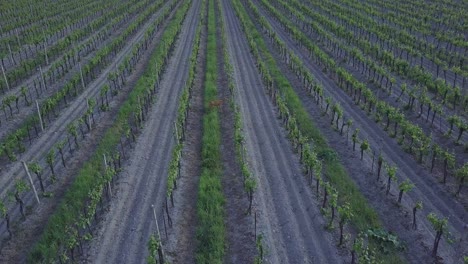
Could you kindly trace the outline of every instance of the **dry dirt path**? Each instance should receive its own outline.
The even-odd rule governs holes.
[[[273,105],[267,97],[253,59],[249,53],[250,49],[246,41],[239,22],[229,1],[222,1],[226,16],[226,30],[229,44],[228,49],[231,55],[231,61],[234,67],[234,74],[236,86],[236,92],[244,122],[248,155],[251,161],[252,169],[258,180],[258,188],[255,195],[256,205],[259,211],[259,218],[260,232],[264,235],[267,255],[266,259],[267,263],[343,263],[343,259],[339,254],[331,235],[324,230],[325,223],[316,205],[316,201],[302,174],[298,159],[293,153],[284,131],[281,127],[276,116]]]
[[[430,241],[434,237],[433,230],[425,216],[432,211],[449,218],[450,230],[455,234],[457,239],[464,231],[463,226],[468,222],[468,213],[461,203],[456,200],[435,178],[426,176],[430,173],[402,150],[395,140],[387,136],[385,131],[356,106],[350,97],[343,91],[315,65],[311,63],[306,54],[284,31],[278,23],[268,16],[262,6],[257,3],[259,10],[270,23],[279,36],[293,52],[303,60],[304,64],[325,88],[324,96],[329,95],[342,105],[346,119],[351,118],[354,122],[354,127],[360,128],[360,138],[368,139],[371,146],[380,146],[385,160],[397,165],[398,169],[397,175],[400,181],[408,177],[417,187],[404,196],[404,205],[410,208],[418,201],[423,201],[424,207],[420,215],[419,228],[424,233],[424,237]],[[351,171],[348,165],[347,170],[374,207],[379,213],[384,223],[393,231],[396,227],[391,228],[396,224],[383,216],[392,211],[382,206],[385,193],[381,191],[381,199],[377,196],[370,198],[367,188],[375,188],[377,184],[369,185],[369,181],[363,180],[362,166],[352,166]],[[305,91],[297,85],[293,86],[310,114],[317,113],[317,108],[313,99],[307,95]],[[443,241],[441,248],[444,258],[449,261],[455,254],[454,248]],[[333,144],[334,140],[329,133],[325,133],[332,146],[339,151],[343,148],[343,144]],[[371,163],[371,157],[366,157],[367,165]],[[392,190],[395,195],[397,187],[394,183]],[[329,120],[327,115],[326,119],[329,127]],[[384,175],[381,180],[387,180]],[[379,187],[384,184],[379,183]]]
[[[78,118],[86,111],[87,107],[86,98],[96,98],[100,92],[100,87],[107,82],[107,74],[112,70],[124,59],[126,55],[130,53],[134,44],[143,39],[145,31],[157,17],[159,17],[163,8],[161,8],[140,30],[115,57],[115,59],[108,67],[103,70],[98,78],[86,87],[85,91],[64,109],[60,116],[55,120],[49,126],[39,137],[18,159],[28,162],[35,160],[47,171],[48,167],[45,158],[50,149],[54,148],[55,143],[66,139],[68,135],[67,130],[67,125],[74,121]],[[8,192],[13,189],[16,179],[28,179],[20,162],[15,162],[1,169],[0,186],[0,197],[6,197]],[[25,205],[32,205],[35,203],[32,191],[22,196]],[[60,180],[60,170],[62,166],[60,162],[60,157],[56,152],[56,162],[54,167]],[[10,210],[11,221],[15,221],[15,217],[19,216],[19,210],[16,205],[13,214]],[[37,178],[32,174],[36,189],[39,185]],[[6,228],[3,224],[0,230],[2,235]]]
[[[155,223],[151,207],[154,203],[158,215],[159,225],[162,230],[162,214],[160,214],[166,193],[166,186],[168,167],[174,143],[173,132],[173,122],[176,116],[179,97],[188,75],[188,61],[192,48],[197,24],[200,5],[200,0],[195,0],[192,4],[187,14],[174,51],[162,80],[155,105],[149,114],[148,119],[142,133],[139,137],[133,154],[129,162],[129,166],[125,168],[120,177],[115,199],[111,203],[109,212],[102,223],[102,227],[95,240],[91,243],[88,261],[94,263],[146,263],[147,243],[151,234],[155,231]]]

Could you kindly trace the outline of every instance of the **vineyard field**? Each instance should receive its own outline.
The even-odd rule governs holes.
[[[468,263],[468,28],[466,22],[468,5],[465,1],[289,0],[188,0],[32,1],[1,1],[0,7],[0,263],[331,263],[393,263]]]

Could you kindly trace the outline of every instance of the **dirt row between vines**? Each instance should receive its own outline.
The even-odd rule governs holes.
[[[440,215],[449,217],[449,224],[457,242],[464,231],[463,227],[468,215],[462,204],[452,197],[434,177],[424,177],[430,173],[400,148],[395,141],[387,136],[385,131],[365,114],[330,78],[324,74],[320,68],[313,64],[304,51],[287,35],[279,24],[255,1],[261,13],[266,17],[280,37],[292,51],[302,59],[305,65],[325,87],[325,95],[329,94],[343,106],[345,117],[354,119],[354,127],[360,128],[362,139],[368,139],[371,146],[380,146],[385,160],[394,163],[398,166],[397,175],[399,179],[409,178],[417,187],[403,197],[403,209],[396,204],[397,186],[393,184],[391,197],[385,197],[384,182],[376,183],[376,175],[370,172],[372,164],[372,156],[366,155],[364,163],[360,161],[359,152],[353,153],[352,148],[347,145],[346,138],[340,136],[330,125],[330,120],[328,116],[321,116],[323,111],[305,91],[295,76],[284,63],[280,63],[283,72],[288,73],[288,78],[312,117],[326,137],[330,145],[337,151],[349,174],[378,213],[385,227],[407,242],[409,249],[406,256],[411,263],[418,263],[425,259],[430,262],[429,256],[434,236],[434,231],[425,217],[430,212],[436,212]],[[450,245],[444,241],[438,251],[446,263],[450,263],[461,257],[463,244]],[[418,232],[410,230],[411,217],[409,212],[417,201],[423,201],[424,209],[419,213]],[[279,63],[282,59],[268,40],[271,52]],[[363,165],[367,168],[363,171]],[[386,180],[385,176],[380,180]]]
[[[124,169],[118,181],[118,186],[114,192],[115,196],[110,205],[109,211],[102,222],[99,230],[87,250],[87,255],[82,262],[97,263],[140,263],[145,261],[148,252],[147,243],[151,234],[156,230],[152,206],[154,204],[158,217],[159,227],[163,230],[163,220],[162,208],[166,195],[166,185],[169,162],[174,145],[173,126],[176,117],[179,98],[188,75],[188,61],[191,54],[200,5],[200,0],[193,2],[187,14],[174,50],[160,85],[157,98],[135,147],[128,164]]]
[[[67,156],[66,160],[67,168],[63,168],[62,164],[59,161],[54,168],[58,177],[58,181],[52,185],[48,179],[46,190],[53,194],[52,198],[41,198],[41,206],[36,206],[32,192],[25,195],[24,200],[26,205],[31,204],[27,212],[26,220],[14,225],[13,236],[11,240],[4,238],[2,241],[2,247],[0,253],[0,262],[10,262],[13,260],[18,263],[25,261],[26,253],[40,237],[49,217],[54,211],[59,204],[69,185],[72,183],[77,172],[88,159],[107,129],[111,126],[120,106],[125,100],[129,92],[131,91],[139,77],[144,71],[149,60],[149,55],[151,51],[156,45],[163,31],[163,26],[155,35],[155,36],[145,52],[148,56],[143,55],[142,59],[137,65],[133,72],[127,79],[127,83],[109,105],[109,111],[105,112],[101,112],[95,116],[97,122],[95,123],[91,132],[86,134],[85,139],[81,142],[79,150],[74,149],[71,154]],[[43,142],[44,145],[39,147],[42,152],[46,153],[43,148],[51,147],[56,141],[48,139]],[[19,217],[19,210],[15,204],[14,214],[10,212],[11,217]],[[2,222],[0,233],[7,235],[6,229],[6,225]],[[60,134],[55,130],[51,130],[52,136],[60,136],[65,133]],[[37,178],[32,175],[36,186],[38,185]],[[153,17],[158,18],[159,12]],[[23,173],[22,167],[18,173]]]

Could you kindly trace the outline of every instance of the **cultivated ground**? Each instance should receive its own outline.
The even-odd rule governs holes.
[[[458,180],[450,175],[447,185],[440,183],[443,172],[439,165],[433,172],[428,167],[430,154],[422,165],[410,154],[364,109],[339,85],[337,74],[317,64],[301,41],[294,37],[265,5],[262,0],[174,0],[165,2],[139,26],[105,64],[86,80],[86,85],[75,98],[70,96],[48,123],[45,130],[25,143],[25,151],[18,154],[18,162],[0,158],[0,202],[7,201],[5,209],[0,210],[0,263],[26,263],[32,249],[45,234],[47,225],[67,195],[78,173],[95,153],[105,134],[118,118],[119,111],[149,66],[151,55],[158,45],[166,45],[160,40],[177,12],[186,2],[190,3],[160,79],[154,86],[157,90],[141,125],[135,134],[131,122],[139,118],[136,113],[127,120],[130,125],[125,141],[117,147],[122,149],[122,166],[109,184],[112,188],[110,197],[105,197],[108,189],[101,189],[99,205],[91,222],[77,222],[62,232],[71,234],[68,241],[55,250],[61,254],[55,262],[104,263],[148,263],[150,236],[159,234],[165,258],[169,263],[200,263],[200,249],[203,244],[211,245],[212,240],[200,241],[200,207],[211,211],[210,205],[199,205],[200,175],[210,160],[204,160],[204,117],[215,106],[219,115],[221,176],[224,225],[219,227],[226,245],[220,263],[352,263],[352,253],[362,254],[352,249],[358,230],[346,221],[344,245],[339,245],[339,229],[337,224],[342,217],[337,209],[333,228],[328,227],[330,202],[323,202],[323,187],[318,194],[306,176],[301,154],[293,146],[294,137],[279,114],[280,109],[269,94],[247,32],[235,7],[238,3],[244,7],[247,15],[266,44],[266,52],[272,55],[282,74],[291,85],[307,115],[332,149],[337,159],[377,216],[383,228],[403,242],[405,250],[389,253],[404,263],[463,263],[463,257],[468,255],[467,227],[468,221],[468,190],[465,186],[457,196]],[[272,34],[262,27],[262,22],[270,25],[278,38],[323,87],[323,98],[328,97],[341,106],[343,114],[339,124],[353,119],[353,126],[345,128],[343,136],[330,122],[332,114],[308,92],[303,80],[285,59],[284,54],[272,40]],[[192,52],[195,48],[198,25],[202,30],[182,143],[180,170],[172,196],[168,196],[167,182],[176,142],[176,127],[182,95],[190,76]],[[395,100],[400,91],[396,86],[392,95],[386,96],[358,69],[354,68],[337,52],[302,27],[296,16],[279,7],[279,0],[272,0],[280,15],[303,33],[338,64],[371,88],[378,98],[398,108],[404,108],[407,94],[400,103]],[[409,121],[418,125],[440,146],[454,152],[457,166],[467,162],[468,157],[463,145],[468,138],[466,132],[458,146],[451,137],[443,135],[449,127],[446,116],[457,113],[464,119],[467,115],[445,105],[445,117],[432,128],[424,115],[404,112]],[[125,15],[121,22],[111,28],[101,27],[80,41],[76,45],[96,40],[83,52],[82,65],[93,59],[99,49],[107,46],[140,16],[136,13]],[[45,191],[38,206],[31,189],[15,196],[14,192],[18,179],[27,179],[20,161],[31,162],[35,160],[43,167]],[[12,117],[0,116],[0,140],[20,126],[24,120],[35,113],[35,105],[26,105]],[[436,232],[426,217],[431,212],[448,218],[447,237],[443,237],[436,257],[430,255]],[[205,103],[208,57],[215,55],[217,60],[216,101]],[[103,93],[102,86],[113,83],[110,77],[131,54],[132,72],[127,72],[120,88]],[[90,129],[83,132],[84,120],[78,128],[79,148],[70,135],[70,124],[75,124],[88,110],[88,99],[96,100]],[[80,69],[75,64],[36,99],[44,101],[62,88]],[[397,176],[386,196],[387,178],[386,172],[377,180],[377,157],[379,153],[388,164],[397,165]],[[256,183],[252,211],[248,212],[249,198],[241,162],[244,158]],[[216,53],[208,54],[209,8],[213,2],[216,24]],[[41,75],[31,71],[11,92],[0,94],[0,102],[10,94],[21,96],[20,86],[25,85],[31,88]],[[353,151],[350,131],[360,128],[359,139],[367,139],[371,147],[361,160],[359,145]],[[136,48],[137,44],[147,37],[147,30],[160,18],[169,6],[173,6],[146,45]],[[410,179],[416,186],[403,196],[402,202],[398,203],[398,183]],[[85,24],[81,22],[49,37],[49,46]],[[412,229],[412,209],[420,201],[424,207],[418,211],[417,230]],[[240,111],[242,143],[235,137],[236,109]],[[53,168],[58,180],[52,181],[52,172],[46,160],[51,150],[55,150]],[[423,57],[424,67],[434,74],[435,63]],[[27,218],[22,219],[18,204],[18,196],[24,203]],[[105,95],[111,99],[105,112],[99,106]],[[57,148],[58,142],[64,142],[63,164]],[[245,146],[245,158],[235,151],[239,144]],[[39,178],[32,173],[34,186],[39,190]],[[89,201],[85,201],[82,215],[87,216]],[[456,78],[450,70],[447,78],[451,82]],[[225,54],[232,69],[232,77],[224,58]],[[407,79],[396,76],[398,86]],[[7,230],[7,220],[13,232],[10,238]],[[96,15],[82,21],[96,20]],[[6,66],[15,66],[9,61],[5,60]],[[313,146],[313,139],[304,139]],[[62,53],[52,61],[63,58]],[[277,97],[286,97],[278,91]],[[464,85],[459,78],[456,84]]]

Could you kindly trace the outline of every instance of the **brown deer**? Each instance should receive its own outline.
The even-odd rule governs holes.
[[[220,99],[216,99],[218,100],[213,100],[210,102],[209,103],[209,107],[212,108],[217,107],[219,108],[222,104],[222,100]]]

